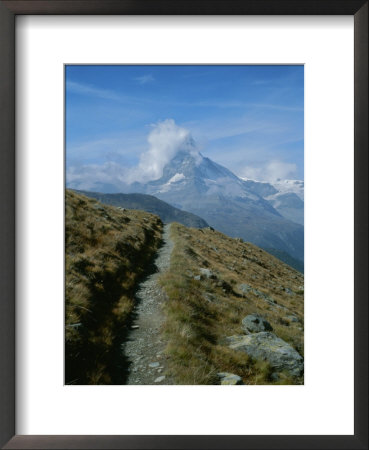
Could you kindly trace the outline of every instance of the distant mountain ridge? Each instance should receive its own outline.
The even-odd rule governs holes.
[[[75,192],[85,195],[88,197],[96,199],[102,203],[110,205],[123,207],[129,209],[142,210],[159,216],[164,223],[176,222],[189,227],[204,228],[209,226],[207,222],[200,217],[189,212],[181,210],[151,195],[137,193],[125,194],[108,194],[93,192],[75,190]]]

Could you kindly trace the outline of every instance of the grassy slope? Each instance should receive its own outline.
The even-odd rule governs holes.
[[[133,307],[134,292],[138,281],[147,270],[160,244],[162,224],[158,217],[141,211],[122,211],[117,208],[99,204],[97,201],[67,190],[66,195],[66,272],[65,335],[66,383],[83,384],[103,384],[120,383],[125,364],[123,359],[119,362],[120,347],[126,327],[125,326]]]
[[[168,342],[167,351],[171,374],[179,384],[210,384],[217,383],[216,372],[232,372],[241,376],[245,384],[266,384],[273,383],[270,378],[271,370],[267,364],[253,361],[244,354],[232,350],[221,343],[224,337],[242,333],[241,326],[241,319],[248,314],[257,312],[263,315],[271,324],[276,335],[288,342],[303,355],[303,275],[254,245],[230,238],[216,231],[191,229],[178,224],[172,224],[172,235],[175,245],[172,255],[170,271],[160,279],[169,299],[165,305],[166,319],[164,333]],[[253,293],[242,293],[239,286],[243,282],[274,299],[277,304],[272,305]],[[201,281],[193,278],[200,273],[199,268],[209,268],[217,278],[212,279],[202,276]],[[301,383],[303,380],[293,380],[284,375],[279,383]],[[298,322],[291,321],[287,316],[293,314],[298,318]]]

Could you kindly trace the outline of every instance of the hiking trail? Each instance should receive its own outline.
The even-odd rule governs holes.
[[[130,363],[126,384],[129,385],[165,385],[174,383],[165,373],[166,365],[166,358],[164,354],[165,344],[160,333],[161,327],[164,321],[164,315],[162,309],[162,305],[165,299],[165,295],[158,283],[158,279],[160,275],[169,269],[171,253],[173,249],[173,243],[170,237],[170,224],[164,225],[162,238],[163,244],[158,251],[154,264],[157,270],[140,283],[139,287],[136,293],[136,306],[134,310],[134,314],[127,340],[123,347],[124,352]]]

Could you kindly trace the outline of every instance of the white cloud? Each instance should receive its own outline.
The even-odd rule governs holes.
[[[273,182],[279,179],[295,178],[297,174],[297,164],[284,162],[277,160],[273,160],[261,166],[256,167],[248,166],[238,171],[237,175],[243,177],[259,181],[266,181]]]
[[[122,192],[127,186],[127,169],[118,163],[112,162],[107,162],[103,164],[91,164],[80,166],[68,167],[66,176],[67,180],[67,186],[75,189],[84,190],[96,190],[96,185],[113,185],[117,189],[121,188]]]
[[[71,81],[66,81],[66,89],[67,91],[82,95],[85,95],[98,97],[111,100],[119,100],[119,96],[113,91],[97,88],[91,85],[82,84],[77,82]]]
[[[211,107],[214,108],[238,108],[247,110],[251,108],[282,111],[295,112],[303,112],[303,108],[298,106],[288,106],[279,104],[269,103],[253,103],[236,100],[228,100],[224,101],[212,100],[207,100],[205,101],[181,102],[168,102],[171,104],[178,106],[204,107],[207,108]]]
[[[174,157],[179,150],[184,150],[189,151],[195,156],[200,155],[195,147],[189,131],[186,129],[177,125],[173,119],[167,119],[151,126],[153,127],[148,137],[149,149],[140,156],[140,160],[138,166],[131,171],[130,176],[130,181],[147,181],[157,179],[162,175],[164,166]]]
[[[138,83],[143,85],[144,84],[150,83],[154,81],[154,77],[150,74],[145,74],[147,75],[143,75],[135,78],[133,79],[138,82]]]

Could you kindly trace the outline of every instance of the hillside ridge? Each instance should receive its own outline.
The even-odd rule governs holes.
[[[122,193],[106,194],[97,192],[81,191],[74,190],[75,192],[80,193],[89,197],[94,198],[105,204],[122,207],[130,209],[142,210],[159,216],[164,223],[177,222],[190,227],[203,228],[209,226],[206,221],[199,216],[189,212],[179,209],[160,199],[152,195],[137,193],[126,194]]]

